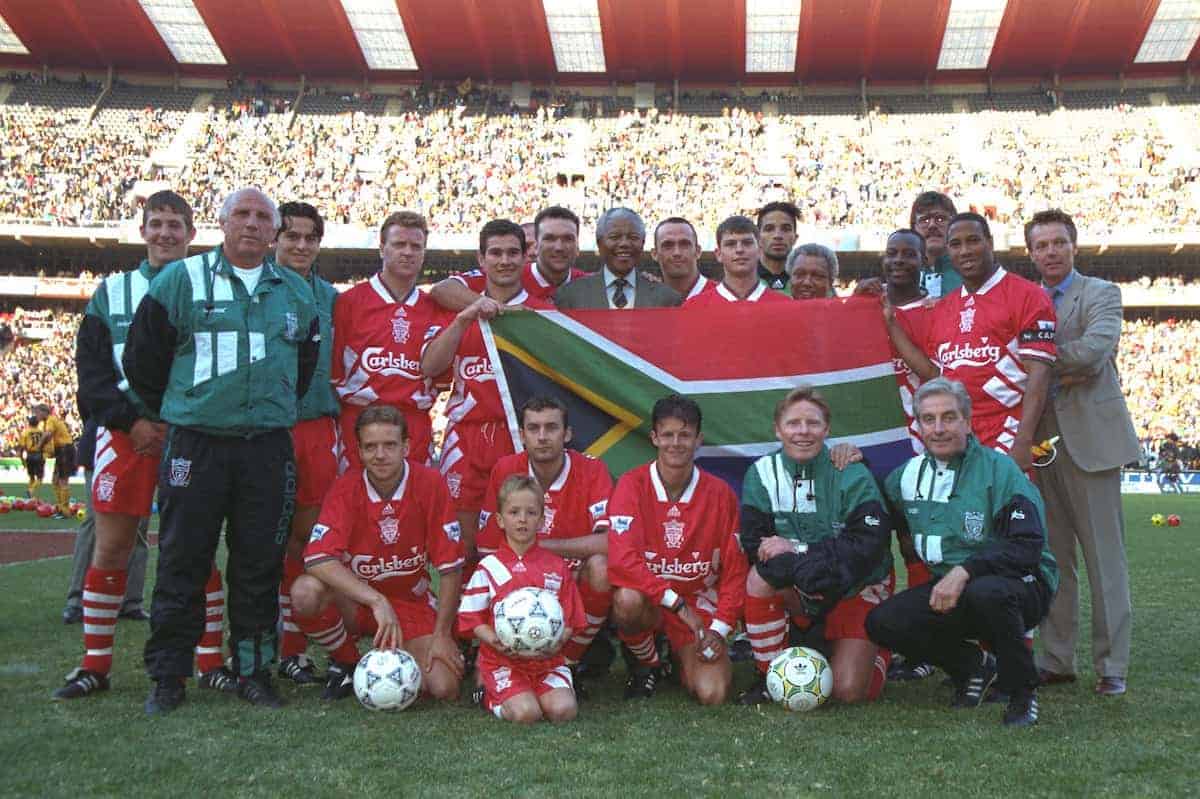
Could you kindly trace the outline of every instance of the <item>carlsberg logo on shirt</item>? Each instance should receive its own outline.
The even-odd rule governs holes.
[[[998,362],[1001,357],[1002,348],[997,345],[982,344],[978,346],[972,346],[968,344],[960,344],[952,347],[949,343],[943,343],[938,348],[938,360],[943,368],[955,369],[967,366],[984,366]]]

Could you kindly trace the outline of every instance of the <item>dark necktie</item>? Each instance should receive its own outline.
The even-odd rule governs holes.
[[[612,300],[614,307],[618,309],[622,309],[626,307],[628,303],[628,298],[625,292],[625,288],[629,286],[629,282],[624,278],[618,278],[613,282],[614,292]]]

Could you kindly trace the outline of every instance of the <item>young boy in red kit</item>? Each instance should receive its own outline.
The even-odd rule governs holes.
[[[523,658],[507,650],[498,638],[493,625],[493,606],[517,589],[532,587],[555,592],[563,609],[565,642],[586,623],[579,590],[566,562],[538,545],[537,538],[544,514],[544,494],[537,481],[526,475],[509,476],[499,488],[497,522],[506,535],[498,550],[482,560],[462,594],[458,617],[459,635],[476,637],[481,643],[477,666],[484,688],[484,707],[501,719],[520,723],[573,720],[578,712],[571,673],[560,650],[546,658]]]

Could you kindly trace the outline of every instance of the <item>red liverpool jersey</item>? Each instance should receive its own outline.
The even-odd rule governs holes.
[[[332,373],[331,378],[340,401],[343,405],[364,407],[376,403],[390,404],[406,411],[426,412],[431,408],[436,397],[433,381],[420,375],[421,350],[425,340],[440,331],[453,317],[427,295],[414,287],[408,297],[398,301],[394,299],[378,274],[340,295],[334,309],[334,339]]]
[[[381,497],[370,483],[364,470],[348,472],[336,481],[326,497],[304,553],[305,566],[310,566],[331,559],[338,559],[354,574],[391,599],[418,601],[427,599],[430,588],[428,565],[443,573],[459,568],[464,560],[460,531],[448,491],[438,471],[408,461],[403,479],[391,497]]]
[[[494,626],[493,610],[495,604],[517,589],[528,587],[547,590],[556,594],[563,610],[564,626],[574,631],[582,630],[587,623],[579,590],[567,564],[562,558],[539,547],[536,540],[523,556],[515,554],[505,539],[496,552],[482,559],[462,593],[457,620],[457,627],[460,637],[471,638],[475,628],[482,625]],[[564,662],[561,652],[548,658],[538,659],[520,659],[521,664],[553,667]],[[481,654],[504,661],[510,658],[483,643]]]
[[[1019,276],[1008,273],[1001,267],[976,293],[968,293],[965,287],[944,297],[935,305],[923,349],[941,369],[944,376],[962,382],[971,396],[973,429],[984,445],[1008,451],[1019,426],[1028,376],[1021,360],[1029,357],[1053,364],[1056,358],[1054,339],[1056,319],[1051,301],[1041,288]]]
[[[452,392],[446,406],[446,414],[451,424],[466,421],[477,423],[503,422],[506,418],[490,358],[487,352],[479,322],[474,322],[464,332],[452,364],[453,380]],[[504,304],[511,306],[522,305],[536,309],[549,310],[553,307],[530,296],[523,290]],[[465,275],[473,278],[474,272]]]
[[[751,303],[759,302],[768,304],[794,301],[778,292],[769,289],[762,283],[757,284],[754,290],[743,301],[735,295],[721,282],[717,282],[712,290],[701,290],[699,294],[692,295],[685,301],[682,307],[687,308],[706,308],[740,302]]]
[[[907,419],[910,438],[915,453],[922,454],[925,450],[916,426],[914,405],[915,393],[921,382],[918,376],[892,347],[892,358],[902,406]],[[895,308],[895,318],[911,342],[923,342],[927,339],[931,322],[933,317],[932,306],[926,297]]]
[[[669,590],[686,597],[730,629],[740,618],[744,602],[748,563],[738,541],[739,507],[737,498],[727,484],[694,466],[690,483],[677,501],[670,501],[655,462],[626,472],[619,480],[608,504],[609,532],[609,580],[615,586],[631,588],[644,594],[659,605]]]
[[[612,481],[606,466],[598,459],[573,450],[566,450],[563,469],[553,483],[544,491],[545,513],[543,525],[539,532],[539,540],[575,538],[607,529],[607,501],[612,492]],[[498,491],[505,479],[514,474],[534,476],[526,452],[502,457],[493,468],[480,515],[477,549],[483,554],[497,551],[504,536],[495,519]],[[573,568],[579,563],[569,562]]]

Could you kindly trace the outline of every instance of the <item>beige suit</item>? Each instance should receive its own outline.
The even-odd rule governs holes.
[[[1061,572],[1059,591],[1041,628],[1043,647],[1040,666],[1054,673],[1075,673],[1078,623],[1077,543],[1082,548],[1091,590],[1092,610],[1092,659],[1097,676],[1126,677],[1130,658],[1131,609],[1120,490],[1120,467],[1138,458],[1138,442],[1120,386],[1115,364],[1122,319],[1120,290],[1110,282],[1077,274],[1057,305],[1056,347],[1059,355],[1053,371],[1054,385],[1067,375],[1087,375],[1086,383],[1060,388],[1048,403],[1037,430],[1038,441],[1060,434],[1057,459],[1047,468],[1035,469],[1035,480],[1045,499],[1049,542]]]

